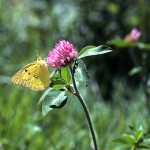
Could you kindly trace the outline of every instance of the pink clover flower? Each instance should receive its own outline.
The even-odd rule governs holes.
[[[74,48],[72,44],[69,42],[65,40],[61,40],[57,43],[56,43],[54,48],[50,51],[49,52],[48,56],[46,57],[46,61],[48,64],[50,66],[57,69],[61,69],[62,67],[66,66],[72,62],[73,59],[74,61],[75,57],[76,59],[77,53]]]

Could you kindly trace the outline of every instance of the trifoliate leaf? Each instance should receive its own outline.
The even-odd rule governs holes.
[[[53,81],[50,83],[50,87],[52,87],[54,89],[63,89],[67,84],[64,80],[60,79]]]
[[[87,46],[82,49],[78,54],[78,58],[80,56],[86,51],[92,48],[95,48],[97,46],[93,46],[89,45],[91,46]]]
[[[61,75],[62,79],[66,81],[66,83],[69,83],[71,79],[71,77],[70,72],[68,67],[63,67],[61,70]]]
[[[86,47],[81,50],[78,55],[78,58],[83,58],[89,56],[98,55],[107,53],[112,51],[113,50],[109,47],[104,45],[101,45],[97,47],[91,46]]]
[[[50,88],[42,95],[42,96],[40,100],[41,103],[42,101],[42,113],[44,116],[51,110],[55,108],[59,108],[63,107],[66,103],[67,100],[66,91],[57,90]]]
[[[132,135],[124,134],[123,134],[122,138],[128,145],[133,146],[134,146],[135,141],[136,142],[134,137]]]
[[[74,74],[76,82],[78,82],[80,85],[80,83],[86,85],[84,86],[89,86],[90,84],[89,76],[88,71],[87,72],[86,66],[82,60],[81,59],[77,59],[76,62],[77,66],[76,64],[75,74]]]

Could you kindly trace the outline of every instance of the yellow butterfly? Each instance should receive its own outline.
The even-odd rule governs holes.
[[[49,86],[50,82],[49,71],[48,72],[48,67],[45,60],[41,60],[43,59],[41,57],[37,57],[37,61],[33,62],[32,62],[24,67],[16,73],[13,75],[11,79],[12,83],[23,86],[30,88],[36,91],[45,89],[45,88]]]

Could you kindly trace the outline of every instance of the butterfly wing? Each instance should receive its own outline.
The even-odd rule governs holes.
[[[44,89],[49,86],[50,82],[49,74],[48,69],[48,68],[45,61],[43,60],[38,60],[36,61],[31,63],[27,65],[17,72],[17,73],[13,75],[12,80],[11,78],[12,83],[23,86],[28,87],[32,89],[37,91],[40,90]]]

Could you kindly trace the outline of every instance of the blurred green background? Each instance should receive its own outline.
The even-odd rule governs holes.
[[[45,118],[41,114],[41,105],[37,104],[43,92],[36,92],[26,88],[16,86],[10,83],[10,77],[17,71],[25,65],[36,60],[36,48],[39,48],[39,53],[43,58],[47,56],[49,50],[61,39],[65,39],[73,43],[77,50],[81,50],[84,46],[91,45],[108,45],[107,41],[118,37],[122,38],[131,31],[132,27],[137,27],[142,33],[140,40],[145,43],[150,42],[150,8],[150,0],[125,0],[127,1],[119,0],[64,0],[60,1],[56,0],[0,0],[0,93],[0,150],[90,150],[91,146],[87,124],[83,110],[78,100],[70,95],[67,104],[61,110],[52,110]],[[150,65],[150,51],[136,48],[119,48],[109,45],[113,48],[113,52],[107,54],[84,59],[90,75],[91,83],[90,88],[80,90],[84,96],[92,118],[97,136],[100,150],[124,150],[129,149],[120,146],[112,142],[113,139],[120,136],[124,132],[128,131],[128,126],[131,125],[136,127],[143,126],[146,133],[150,128],[150,119],[149,115],[150,111],[150,96],[149,89],[150,81],[149,77]],[[142,66],[142,72],[133,76],[128,75],[129,71],[136,66]]]

